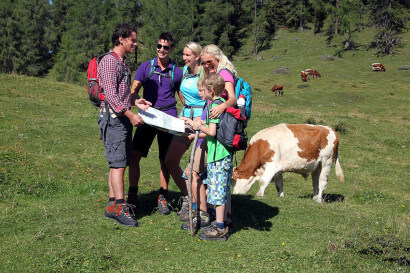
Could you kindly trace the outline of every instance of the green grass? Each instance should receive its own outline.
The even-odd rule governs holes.
[[[252,85],[254,96],[253,112],[247,133],[251,136],[263,128],[280,123],[315,123],[338,127],[340,136],[339,156],[346,179],[344,183],[338,182],[333,169],[325,192],[328,202],[320,206],[311,200],[312,188],[310,180],[305,181],[301,176],[290,173],[284,175],[284,199],[279,198],[273,185],[268,186],[264,197],[256,197],[257,185],[245,196],[233,196],[233,210],[236,230],[226,243],[204,242],[182,230],[176,212],[166,217],[153,212],[158,186],[158,175],[157,146],[153,147],[147,159],[142,161],[141,198],[144,208],[138,215],[140,226],[136,228],[121,227],[102,216],[108,192],[107,179],[108,170],[98,132],[96,113],[86,97],[84,86],[76,86],[37,78],[0,74],[0,240],[1,272],[92,272],[99,271],[122,272],[216,272],[350,272],[354,271],[407,272],[409,255],[409,141],[409,71],[397,69],[410,63],[408,44],[395,56],[381,58],[366,50],[345,53],[342,58],[332,61],[321,61],[320,57],[335,54],[337,44],[326,45],[324,37],[305,32],[278,32],[279,38],[272,43],[272,47],[256,56],[238,55],[234,62],[240,75]],[[307,68],[317,69],[323,78],[302,83],[299,72]],[[284,84],[284,97],[274,97],[269,88],[278,83]],[[387,69],[386,73],[371,71],[371,63],[382,61]],[[171,181],[171,195],[174,206],[178,197],[177,188]],[[279,67],[289,68],[290,74],[273,73]],[[372,38],[370,33],[362,33],[361,41]],[[186,166],[188,155],[184,155],[182,166]],[[244,153],[237,153],[238,163]]]

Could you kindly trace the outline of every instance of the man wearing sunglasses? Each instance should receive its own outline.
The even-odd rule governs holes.
[[[176,118],[177,116],[177,110],[176,105],[175,92],[179,90],[183,74],[181,69],[170,59],[170,55],[174,48],[175,41],[171,33],[165,32],[159,35],[156,47],[157,57],[140,65],[134,77],[134,81],[131,88],[134,98],[139,98],[138,92],[143,86],[143,98],[152,103],[153,107]],[[164,132],[148,125],[144,125],[137,128],[133,140],[133,149],[131,163],[129,171],[129,182],[130,186],[128,194],[127,202],[138,206],[138,182],[140,178],[140,161],[142,157],[146,157],[156,135],[159,149],[160,173],[160,187],[158,199],[158,207],[159,213],[165,215],[170,213],[167,202],[168,186],[170,174],[164,162],[167,151],[173,136],[169,133]],[[178,185],[183,195],[187,195],[186,184]]]

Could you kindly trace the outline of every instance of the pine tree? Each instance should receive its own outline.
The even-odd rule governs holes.
[[[406,24],[406,18],[404,12],[405,8],[404,3],[401,3],[401,1],[391,0],[372,0],[370,4],[371,10],[371,17],[374,24],[378,30],[376,35],[372,44],[377,49],[380,54],[393,54],[399,44],[400,44],[401,38],[399,35],[406,29],[405,22]]]
[[[51,31],[50,27],[51,23],[51,8],[48,0],[20,0],[18,1],[10,1],[5,10],[1,10],[9,17],[6,17],[1,37],[1,43],[0,63],[3,63],[2,71],[7,72],[13,72],[35,76],[40,76],[45,74],[49,69],[51,62]]]
[[[67,30],[63,33],[56,57],[56,62],[53,68],[53,73],[58,80],[69,82],[82,83],[85,81],[85,73],[89,60],[94,56],[101,54],[109,49],[109,41],[107,41],[107,37],[103,35],[105,32],[105,27],[111,27],[103,20],[110,17],[104,17],[103,8],[101,1],[95,0],[77,0],[68,8],[65,20],[66,22],[65,26]],[[113,29],[110,30],[112,34]]]

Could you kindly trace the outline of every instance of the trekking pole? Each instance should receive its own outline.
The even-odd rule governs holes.
[[[189,222],[190,232],[192,237],[194,236],[194,232],[192,214],[192,184],[193,168],[193,164],[194,156],[198,139],[199,135],[199,130],[196,130],[192,148],[191,152],[189,168],[188,181],[188,187],[189,207]]]

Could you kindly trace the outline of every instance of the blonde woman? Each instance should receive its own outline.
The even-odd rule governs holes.
[[[234,79],[230,72],[232,72],[236,76],[238,75],[234,66],[224,54],[220,48],[213,44],[211,44],[204,47],[201,53],[201,62],[204,69],[204,78],[210,74],[219,74],[224,78],[225,82],[225,89],[222,97],[227,101],[211,109],[210,116],[212,118],[218,118],[228,107],[232,107],[236,106],[236,100],[234,86]]]
[[[203,48],[196,42],[191,41],[186,44],[183,51],[183,59],[185,63],[183,70],[183,77],[180,88],[179,94],[181,101],[185,104],[180,114],[180,118],[187,118],[191,120],[201,116],[205,102],[198,94],[198,90],[197,83],[203,70],[200,64],[200,55]],[[180,160],[183,155],[188,149],[195,135],[191,133],[190,137],[174,136],[165,158],[165,163],[172,177],[177,184],[178,185],[185,185],[185,180],[182,176],[183,172],[180,166]],[[182,200],[182,207],[179,214],[183,215],[181,220],[184,220],[188,210],[188,196],[183,194],[181,198]]]

